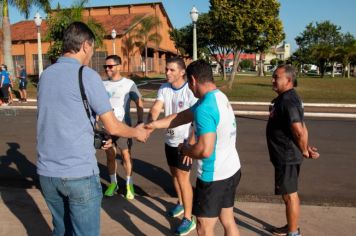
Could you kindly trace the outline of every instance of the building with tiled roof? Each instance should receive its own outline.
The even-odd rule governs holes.
[[[130,57],[130,65],[128,65],[128,59],[125,55],[122,41],[131,29],[137,26],[142,19],[150,15],[157,16],[162,24],[155,30],[163,37],[159,45],[149,44],[147,70],[152,73],[161,73],[165,71],[165,62],[166,58],[176,55],[176,50],[173,42],[170,38],[168,33],[173,27],[165,10],[162,2],[153,2],[151,3],[89,7],[84,9],[83,13],[84,17],[92,17],[94,20],[102,25],[106,33],[104,39],[103,48],[97,49],[92,59],[91,66],[101,74],[104,73],[102,66],[107,55],[113,54],[114,48],[116,53],[123,59],[123,71],[138,72],[142,71],[144,66],[143,62],[144,56],[144,52],[140,52],[136,47],[134,55]],[[14,68],[18,65],[24,65],[28,74],[38,74],[37,29],[33,20],[26,20],[11,25],[12,47],[12,53],[14,61]],[[46,20],[43,20],[41,26],[42,47],[44,68],[51,64],[46,54],[50,46],[50,42],[44,42],[43,39],[47,31],[47,25]],[[114,41],[111,37],[111,32],[114,28],[118,35]],[[1,59],[4,56],[0,55]]]

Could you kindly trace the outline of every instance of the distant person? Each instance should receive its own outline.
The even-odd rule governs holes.
[[[124,77],[120,74],[121,66],[121,58],[116,55],[111,55],[107,57],[104,67],[106,73],[109,78],[103,82],[110,99],[111,106],[116,117],[119,121],[123,122],[129,126],[133,126],[130,115],[130,102],[132,101],[136,104],[137,114],[137,124],[141,124],[143,121],[143,104],[142,97],[135,83],[131,80]],[[104,195],[109,197],[113,195],[118,189],[116,174],[117,168],[116,157],[117,153],[116,146],[120,151],[123,165],[126,175],[126,192],[125,197],[130,200],[134,199],[135,194],[132,175],[133,164],[131,156],[132,138],[120,138],[116,136],[112,136],[113,143],[116,145],[106,150],[107,161],[107,165],[110,177],[110,184],[104,194]]]
[[[133,128],[129,127],[116,119],[101,79],[97,72],[86,66],[83,69],[83,86],[88,102],[88,108],[91,112],[91,117],[89,121],[83,102],[79,85],[79,71],[82,65],[88,65],[94,51],[94,35],[87,25],[81,22],[74,22],[69,25],[64,32],[63,41],[63,54],[56,63],[48,67],[41,75],[38,86],[37,150],[38,155],[37,168],[42,192],[52,215],[53,228],[53,235],[100,235],[100,215],[102,192],[97,161],[95,156],[93,123],[95,122],[95,114],[99,116],[109,134],[129,138],[135,138],[141,141],[145,141],[149,135],[142,125]],[[111,140],[107,140],[103,145],[103,150],[111,147]]]
[[[20,71],[19,72],[19,82],[20,98],[20,102],[22,102],[26,103],[27,101],[27,76],[25,68],[21,65],[22,66],[19,66]]]
[[[311,158],[315,159],[320,156],[316,148],[308,145],[308,131],[304,121],[304,112],[303,105],[294,87],[296,84],[296,70],[290,65],[281,65],[273,72],[272,81],[273,90],[279,95],[271,103],[270,110],[270,114],[266,130],[266,135],[270,158],[275,170],[275,195],[281,195],[286,207],[287,226],[272,229],[273,235],[280,235],[297,236],[301,235],[298,225],[300,210],[300,204],[298,194],[298,181],[299,173],[303,158]]]
[[[3,98],[3,104],[1,105],[5,106],[9,104],[11,104],[12,100],[11,88],[12,82],[10,74],[7,70],[7,66],[3,64],[1,66],[1,77],[0,86]]]
[[[195,219],[192,216],[192,209],[193,193],[190,178],[191,162],[185,161],[183,156],[181,156],[178,149],[178,145],[186,139],[188,139],[191,125],[189,123],[178,127],[167,129],[165,136],[165,154],[173,180],[173,185],[178,197],[178,202],[173,208],[168,211],[168,215],[172,217],[177,217],[182,214],[184,215],[181,225],[177,228],[175,233],[179,235],[184,235],[195,229],[196,225]],[[176,57],[167,59],[166,64],[166,76],[167,82],[162,85],[161,86],[158,91],[156,100],[151,108],[147,119],[148,122],[157,120],[163,107],[166,116],[182,111],[191,107],[195,104],[197,100],[192,92],[189,88],[188,84],[185,78],[185,71],[186,67],[182,58]]]
[[[197,139],[195,145],[186,145],[180,144],[179,149],[183,156],[187,156],[194,159],[198,159],[196,188],[194,193],[193,213],[197,218],[197,229],[198,235],[213,235],[216,222],[219,219],[224,229],[224,235],[230,236],[240,235],[235,220],[233,210],[236,189],[239,183],[241,175],[239,157],[236,148],[236,122],[234,113],[227,97],[221,91],[217,89],[213,79],[212,69],[210,65],[202,60],[198,60],[191,63],[186,69],[189,86],[195,96],[199,99],[194,106],[178,113],[173,114],[160,120],[154,121],[146,125],[146,129],[169,128],[169,129],[193,122],[195,133]]]

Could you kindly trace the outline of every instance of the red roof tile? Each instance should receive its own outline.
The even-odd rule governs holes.
[[[138,22],[148,14],[143,13],[141,14],[132,14],[116,15],[112,15],[92,16],[96,21],[102,25],[107,35],[111,35],[112,28],[117,31],[117,35],[123,35],[131,28],[135,26],[137,22]],[[29,20],[27,21],[21,21],[17,23],[11,25],[11,33],[12,41],[20,41],[37,40],[37,30],[35,24],[33,20]],[[41,29],[42,35],[45,35],[48,29],[46,20],[42,20]]]
[[[34,21],[32,20],[29,20],[25,21],[21,21],[17,23],[11,25],[11,35],[12,41],[19,41],[36,40],[37,38],[37,28]],[[47,24],[45,20],[43,20],[41,26],[41,31],[42,33],[47,31]]]
[[[102,25],[107,35],[111,35],[111,33],[112,29],[116,29],[117,35],[123,35],[130,29],[134,26],[143,18],[148,14],[142,13],[144,14],[135,14],[115,15],[104,15],[92,16],[95,20],[96,21]]]

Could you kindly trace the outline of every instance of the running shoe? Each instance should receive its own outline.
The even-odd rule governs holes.
[[[180,235],[178,236],[186,235],[190,232],[196,228],[196,222],[194,217],[190,220],[185,217],[184,217],[181,224],[175,231],[175,235]]]
[[[126,187],[126,191],[127,189],[126,194],[126,199],[131,200],[133,200],[135,196],[135,193],[133,184],[127,184]]]
[[[117,190],[118,190],[118,186],[117,183],[111,183],[108,187],[104,194],[104,196],[108,197],[112,197]]]
[[[179,204],[176,204],[173,208],[168,211],[168,216],[173,217],[177,217],[184,213],[184,209],[182,205],[178,203]]]
[[[277,227],[272,229],[271,232],[273,235],[278,236],[287,236],[288,234],[288,225],[285,225],[285,226],[277,228]],[[301,236],[300,229],[299,227],[298,229],[298,234],[295,236]]]

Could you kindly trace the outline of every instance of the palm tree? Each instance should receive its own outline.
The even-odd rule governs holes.
[[[97,22],[92,18],[83,19],[83,11],[84,7],[88,0],[81,0],[75,3],[69,8],[65,9],[61,9],[59,3],[57,7],[56,14],[49,15],[48,22],[48,31],[45,40],[51,42],[51,45],[47,53],[52,61],[56,61],[62,52],[62,43],[63,33],[69,24],[75,21],[80,21],[85,22],[88,26],[93,32],[95,36],[95,47],[100,48],[103,44],[103,40],[105,33],[105,31],[101,24]]]
[[[11,32],[9,14],[9,5],[15,6],[20,12],[22,14],[28,19],[29,15],[29,11],[33,5],[43,9],[47,14],[50,10],[50,0],[30,0],[32,1],[26,0],[3,0],[2,3],[3,7],[2,18],[3,40],[3,44],[2,46],[4,58],[4,63],[8,66],[9,72],[13,74],[14,70],[13,66],[13,62],[11,50],[12,46]]]
[[[144,48],[145,53],[144,66],[145,64],[144,75],[147,76],[147,56],[148,44],[152,42],[156,44],[158,46],[162,39],[162,37],[157,31],[158,27],[162,24],[161,23],[158,17],[154,16],[149,16],[141,20],[139,27],[135,30],[134,31],[134,37],[137,42],[142,44]]]
[[[122,45],[121,50],[122,48],[123,55],[127,57],[128,69],[128,73],[130,73],[131,56],[136,53],[134,51],[135,47],[139,47],[140,52],[141,50],[140,46],[143,46],[139,43],[135,42],[135,40],[133,36],[129,33],[124,36],[122,41]]]

